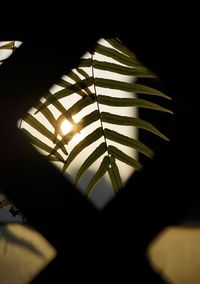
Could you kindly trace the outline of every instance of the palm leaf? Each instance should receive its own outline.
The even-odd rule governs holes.
[[[137,60],[137,59],[134,53],[127,48],[118,38],[110,38],[112,39],[107,39],[107,42],[116,49],[121,52],[128,56],[129,58],[133,58],[135,60]],[[144,66],[139,62],[138,60],[138,65],[139,63],[143,68]]]
[[[104,142],[100,144],[89,156],[81,166],[76,175],[75,180],[74,179],[75,184],[77,184],[82,176],[93,163],[106,152],[107,148],[105,142]]]
[[[81,60],[79,66],[80,67],[91,67],[92,65],[92,59],[90,58],[86,58],[88,59],[84,58],[82,59]]]
[[[59,86],[67,89],[71,87],[72,87],[72,89],[74,84],[67,81],[63,79],[62,79],[56,84]],[[82,97],[86,96],[88,94],[84,91],[81,90],[83,89],[78,90],[77,88],[76,93]]]
[[[82,81],[80,77],[75,72],[71,71],[72,72],[68,72],[70,73],[66,75],[76,82],[80,82]],[[86,92],[89,96],[91,93],[90,89],[86,86],[84,88],[84,91],[82,91],[76,92],[79,94],[83,96],[84,96]],[[86,80],[87,78],[88,80],[89,76],[84,76]],[[78,71],[77,68],[76,70]],[[79,71],[80,73],[80,70]]]
[[[42,110],[41,111],[41,112],[43,115],[53,127],[55,127],[56,121],[56,120],[52,112],[47,108],[46,108]]]
[[[53,150],[52,148],[45,143],[40,140],[36,137],[29,133],[26,129],[22,128],[23,132],[29,137],[32,143],[33,144],[35,145],[46,152],[47,152],[50,156]],[[62,156],[57,152],[54,153],[55,157],[53,157],[57,159],[57,161],[65,162],[64,161],[64,160]]]
[[[108,172],[112,185],[114,191],[117,192],[122,188],[122,182],[118,166],[116,164],[115,158],[112,156],[110,156],[111,167],[108,168]]]
[[[108,156],[105,156],[99,168],[95,174],[90,181],[88,185],[85,193],[88,198],[92,192],[92,190],[97,182],[101,179],[108,170],[109,169],[110,161]]]
[[[89,78],[89,74],[82,69],[80,68],[75,69],[78,71],[76,72],[79,72],[85,79]]]
[[[77,124],[80,126],[80,130],[90,125],[96,121],[100,119],[100,114],[98,110],[96,110],[83,117],[83,119]]]
[[[53,105],[57,108],[57,110],[61,112],[63,116],[67,119],[73,124],[74,124],[74,121],[71,115],[61,103],[57,100],[55,100],[54,95],[49,92],[48,93],[47,100],[51,100],[53,101],[52,104]],[[43,106],[40,110],[40,106],[44,103],[40,102],[36,107],[37,111],[35,113],[36,115],[39,111],[40,112],[49,120],[50,117],[51,121],[52,120],[52,116],[51,119],[50,116],[50,111],[46,110],[49,108],[43,108]],[[56,127],[54,123],[53,127]],[[50,120],[49,122],[52,124]]]
[[[25,123],[26,122],[36,130],[39,132],[51,141],[54,142],[55,138],[52,132],[51,132],[42,124],[34,117],[30,114],[28,113],[24,119]],[[61,149],[65,155],[69,155],[68,154],[63,144],[62,144],[60,148],[61,148]],[[60,140],[56,139],[56,143],[60,142],[58,141]]]
[[[48,156],[48,159],[53,162],[60,162],[64,163],[63,158],[62,160],[55,156],[50,156],[52,155]]]
[[[70,71],[67,75],[67,76],[76,82],[81,81],[81,79],[74,71]]]
[[[131,59],[122,53],[112,48],[103,46],[104,45],[98,44],[97,45],[95,49],[95,53],[96,52],[100,54],[104,55],[113,59],[123,64],[128,66],[137,67],[142,66],[143,69],[143,66],[138,62],[140,61],[134,60],[132,57]]]
[[[72,84],[67,81],[61,78],[56,84],[59,86],[65,88],[69,88],[67,87],[71,85]]]
[[[68,145],[68,144],[77,133],[80,132],[81,128],[81,127],[80,123],[78,126],[77,124],[75,128],[74,126],[71,131],[62,137],[61,140],[57,140],[57,142],[55,143],[54,141],[55,146],[52,151],[51,154],[51,155],[55,153],[57,151],[63,146],[61,145]]]
[[[8,43],[1,46],[0,45],[0,49],[1,49],[15,50],[16,49],[15,45],[15,41],[12,41]]]
[[[95,82],[96,86],[104,88],[113,89],[119,90],[127,92],[133,92],[141,94],[146,94],[150,95],[159,96],[168,99],[172,99],[168,96],[167,96],[161,92],[153,88],[145,86],[140,84],[136,84],[130,83],[122,82],[115,80],[100,78],[95,78]]]
[[[64,165],[63,170],[64,171],[68,168],[71,163],[82,150],[98,140],[99,138],[103,136],[103,131],[101,127],[98,128],[87,136],[85,139],[78,143],[70,153]]]
[[[123,152],[114,146],[110,145],[109,144],[108,149],[110,154],[114,157],[119,160],[136,169],[137,170],[141,170],[142,166],[138,161],[127,155]]]
[[[145,155],[150,158],[152,158],[154,154],[154,153],[151,149],[141,142],[137,140],[126,136],[115,131],[105,128],[104,130],[104,134],[106,138],[116,142],[122,145],[124,145],[132,148],[137,150],[139,152]]]
[[[76,133],[78,129],[81,130],[81,128],[77,126],[72,116],[79,112],[86,107],[95,102],[94,98],[92,96],[88,96],[79,100],[71,107],[68,110],[64,109],[66,111],[62,112],[62,113],[55,122],[54,125],[55,129],[54,134],[54,141],[52,142],[56,143],[55,139],[57,138],[58,134],[61,134],[61,136],[63,136],[61,132],[60,129],[60,127],[63,121],[66,119],[73,125],[76,131],[74,131],[74,128],[70,134],[71,140]],[[42,112],[48,108],[46,108],[41,111]],[[73,132],[73,136],[72,134]],[[66,141],[66,138],[65,139]]]
[[[57,141],[55,146],[54,151],[56,151],[62,147],[62,145],[67,144],[69,143],[72,138],[73,138],[75,134],[79,133],[81,130],[90,125],[99,119],[99,114],[97,110],[96,110],[91,113],[85,116],[80,122],[76,124],[75,129],[73,129],[67,134],[62,137],[62,139]]]
[[[28,113],[24,119],[25,123],[26,122],[35,129],[47,138],[52,141],[53,141],[54,138],[52,132],[51,132],[42,124],[34,117],[30,114]]]
[[[146,130],[158,136],[163,139],[168,141],[169,139],[163,134],[155,127],[151,124],[141,119],[136,118],[132,117],[122,116],[104,112],[101,113],[101,118],[103,122],[105,122],[113,124],[129,126],[133,126],[138,128]]]
[[[92,85],[93,83],[93,79],[94,78],[90,77],[89,78],[82,80],[74,84],[71,84],[68,88],[62,89],[64,90],[59,91],[53,95],[52,96],[48,96],[47,95],[46,100],[44,103],[40,102],[37,107],[38,111],[40,111],[44,108],[51,104],[52,104],[62,98],[65,97],[69,96],[75,93],[79,94],[79,91],[83,90],[88,87]]]
[[[108,40],[103,44],[98,43],[91,54],[86,58],[82,58],[78,67],[67,74],[56,84],[64,89],[54,93],[48,92],[44,95],[45,101],[39,102],[36,106],[36,111],[34,115],[29,114],[24,120],[31,126],[55,144],[54,147],[50,147],[33,135],[28,130],[27,134],[30,138],[33,144],[46,152],[50,161],[62,162],[62,171],[65,172],[79,154],[84,150],[91,145],[91,153],[86,154],[74,178],[75,185],[81,182],[82,178],[89,169],[95,164],[99,165],[89,181],[85,193],[88,198],[94,190],[95,186],[107,172],[114,192],[118,192],[122,187],[123,183],[121,178],[120,169],[118,161],[122,162],[136,170],[141,170],[142,166],[138,160],[128,154],[120,147],[125,146],[135,150],[150,158],[155,154],[148,146],[137,139],[132,138],[120,133],[117,128],[112,129],[112,125],[128,126],[147,131],[165,140],[169,140],[160,130],[150,123],[140,118],[120,115],[120,110],[127,107],[132,108],[138,107],[171,114],[172,111],[149,100],[140,98],[140,94],[147,95],[164,99],[172,99],[158,89],[150,87],[147,85],[138,84],[135,78],[154,78],[157,76],[143,65],[137,58],[134,53],[124,46],[119,39],[113,38]],[[39,112],[43,115],[54,130],[53,133],[40,123],[36,117]],[[73,126],[71,130],[65,135],[62,134],[60,128],[62,123],[66,118]],[[83,130],[88,132],[86,136],[79,142],[72,142],[72,138]],[[77,99],[75,103],[66,106],[61,100],[63,98],[70,99],[72,95],[76,95]],[[122,75],[129,76],[133,78],[134,83],[122,81],[123,79],[116,80],[116,75],[122,79]],[[75,123],[73,116],[78,115],[82,116],[84,110],[84,116],[79,123]],[[59,113],[56,120],[54,113],[48,107],[53,105]],[[116,91],[122,91],[130,94],[126,97],[120,97]],[[101,73],[100,77],[95,75],[97,70],[106,71]],[[114,91],[112,95],[107,95],[107,89]],[[118,114],[111,113],[114,108],[119,110]],[[109,111],[103,111],[104,104],[107,108],[111,107]],[[96,130],[94,122],[99,122],[99,125]],[[101,94],[98,93],[98,87],[101,88]],[[71,151],[66,150],[71,144]],[[113,146],[111,142],[115,142],[117,146]],[[60,148],[63,152],[58,152]],[[70,80],[74,80],[72,84]]]
[[[116,64],[114,63],[110,63],[110,62],[94,60],[94,66],[96,69],[103,70],[120,74],[129,76],[133,76],[145,78],[154,78],[155,76],[155,75],[145,68],[139,68],[133,67],[133,68]]]
[[[146,108],[160,111],[170,113],[172,114],[172,111],[168,109],[164,108],[159,105],[146,100],[141,99],[129,98],[119,98],[108,96],[102,95],[98,95],[98,101],[100,104],[109,105],[107,106],[126,107],[131,107],[131,106],[135,107]]]
[[[75,115],[76,114],[86,107],[92,104],[96,101],[94,96],[90,95],[92,96],[88,96],[83,98],[76,102],[73,106],[68,109],[68,111],[71,115]]]

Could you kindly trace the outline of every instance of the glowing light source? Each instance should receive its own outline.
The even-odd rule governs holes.
[[[60,127],[63,134],[65,135],[71,131],[73,127],[73,126],[66,118],[62,123]]]
[[[73,126],[66,118],[61,124],[60,128],[62,132],[63,135],[65,135],[69,133],[73,128]],[[78,143],[76,142],[80,142],[83,138],[84,140],[85,135],[84,134],[80,132],[81,133],[77,133],[72,139],[72,141]],[[72,116],[72,117],[75,123],[77,123],[82,119],[77,115],[76,115]]]

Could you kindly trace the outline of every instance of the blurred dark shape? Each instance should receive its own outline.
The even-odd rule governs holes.
[[[20,214],[19,210],[13,206],[9,209],[9,210],[13,217],[14,215],[14,217]]]
[[[187,7],[182,3],[176,10],[174,5],[149,6],[143,3],[139,8],[135,3],[134,10],[125,5],[120,7],[120,14],[116,10],[111,12],[102,2],[96,10],[93,6],[81,8],[78,4],[75,10],[71,5],[66,9],[57,1],[54,6],[48,5],[44,7],[28,2],[23,5],[17,3],[17,9],[2,9],[0,20],[1,31],[0,40],[20,39],[24,44],[0,67],[0,89],[1,109],[0,113],[1,129],[0,147],[1,151],[1,161],[0,165],[1,183],[6,186],[6,193],[32,225],[42,233],[58,250],[58,257],[35,279],[34,283],[46,283],[52,280],[66,282],[73,277],[74,282],[79,278],[94,283],[96,279],[138,283],[163,283],[150,267],[145,254],[149,242],[167,225],[178,224],[185,219],[199,220],[199,171],[196,165],[199,160],[199,138],[197,134],[200,125],[199,106],[199,44],[197,40],[199,19],[196,15],[197,8],[187,3]],[[27,139],[16,127],[16,122],[49,88],[62,75],[78,64],[81,55],[92,48],[99,37],[117,36],[138,56],[139,60],[159,76],[161,89],[173,98],[174,118],[158,115],[153,118],[150,112],[141,113],[141,116],[153,122],[162,129],[166,129],[171,140],[169,144],[157,142],[151,137],[141,132],[141,137],[148,140],[156,150],[157,155],[154,161],[146,161],[144,170],[132,176],[123,191],[101,212],[97,210],[51,165],[32,148]],[[193,201],[197,204],[193,212]],[[74,15],[71,20],[69,14]],[[80,23],[75,27],[75,22]]]

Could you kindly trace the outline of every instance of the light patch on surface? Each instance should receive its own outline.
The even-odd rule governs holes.
[[[30,283],[36,275],[38,275],[56,255],[55,249],[44,239],[41,234],[31,228],[25,226],[21,224],[10,224],[8,225],[0,225],[0,283],[5,284],[21,284]]]
[[[161,274],[166,283],[179,284],[199,284],[200,282],[200,227],[168,227],[161,232],[149,245],[148,254],[149,259],[152,266],[157,272]]]

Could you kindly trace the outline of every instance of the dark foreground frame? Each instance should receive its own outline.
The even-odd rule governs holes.
[[[198,79],[195,78],[198,55],[197,41],[195,35],[195,26],[192,22],[185,24],[185,15],[173,13],[170,18],[160,12],[159,18],[145,17],[146,24],[133,32],[130,18],[118,29],[115,25],[108,31],[109,21],[118,21],[112,15],[106,19],[104,25],[83,31],[73,27],[69,30],[64,27],[71,25],[71,20],[64,18],[64,14],[55,17],[53,9],[47,13],[37,13],[37,22],[34,16],[21,13],[22,20],[18,22],[18,17],[10,17],[10,22],[0,35],[0,40],[22,40],[24,44],[0,69],[0,112],[1,130],[0,147],[1,151],[0,170],[2,188],[34,227],[38,230],[54,245],[58,252],[58,256],[33,282],[38,283],[46,283],[52,279],[66,283],[72,278],[74,282],[81,277],[82,281],[111,280],[121,279],[125,284],[139,278],[141,283],[162,283],[150,268],[144,253],[151,239],[167,225],[177,224],[189,220],[198,221],[200,216],[198,202],[199,195],[198,186],[198,168],[194,166],[194,161],[198,161],[198,150],[199,141],[197,130],[199,126],[198,101]],[[169,120],[159,116],[148,120],[156,119],[155,124],[167,129],[171,142],[167,144],[157,144],[155,140],[150,141],[158,154],[154,160],[146,163],[143,171],[132,176],[123,191],[100,212],[89,203],[58,171],[36,152],[25,137],[16,127],[16,122],[49,87],[63,74],[78,64],[80,56],[92,47],[99,37],[118,36],[129,48],[133,50],[142,62],[161,77],[160,87],[174,99],[173,105],[175,116]],[[52,38],[57,39],[53,43]]]

